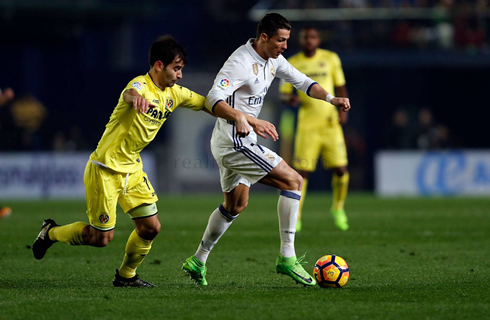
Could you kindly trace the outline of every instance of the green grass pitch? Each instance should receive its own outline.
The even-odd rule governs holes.
[[[302,232],[296,236],[296,248],[298,256],[308,251],[306,269],[312,273],[314,261],[326,254],[336,254],[346,259],[352,276],[343,289],[306,288],[295,284],[290,278],[275,273],[275,265],[279,244],[277,213],[277,193],[262,195],[252,190],[249,206],[234,223],[212,252],[208,261],[208,288],[196,287],[180,269],[183,261],[195,252],[210,214],[223,199],[219,194],[209,196],[161,197],[158,204],[162,229],[149,255],[138,271],[142,278],[159,285],[153,289],[113,288],[111,283],[114,272],[121,262],[127,238],[134,226],[124,213],[119,214],[114,240],[105,248],[75,247],[55,243],[42,261],[35,260],[29,247],[39,231],[43,218],[54,218],[60,225],[79,220],[86,221],[84,201],[1,201],[13,207],[13,215],[0,220],[0,319],[329,319],[490,319],[490,200],[485,198],[379,199],[371,195],[349,195],[346,207],[351,227],[347,232],[336,231],[329,213],[330,195],[310,194],[306,202]]]

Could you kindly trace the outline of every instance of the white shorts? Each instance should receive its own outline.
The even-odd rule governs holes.
[[[245,143],[241,148],[211,146],[212,153],[218,164],[220,171],[220,181],[223,192],[231,192],[238,184],[242,184],[249,186],[256,183],[264,177],[283,160],[282,158],[274,152],[267,148],[254,143]]]

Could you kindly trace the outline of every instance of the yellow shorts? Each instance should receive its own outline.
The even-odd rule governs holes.
[[[116,213],[117,203],[119,203],[123,210],[133,219],[148,217],[158,212],[156,205],[158,198],[146,174],[141,170],[132,174],[119,173],[112,170],[95,164],[89,159],[84,174],[84,181],[87,205],[87,213],[91,226],[102,231],[107,231],[113,229],[116,223]],[[148,210],[132,210],[142,205],[154,205]]]
[[[348,164],[347,153],[342,128],[339,124],[332,127],[316,128],[298,128],[295,140],[295,148],[293,159],[293,166],[297,169],[302,171],[313,172],[316,168],[318,159],[321,153],[323,161],[323,166],[327,169],[345,166]]]

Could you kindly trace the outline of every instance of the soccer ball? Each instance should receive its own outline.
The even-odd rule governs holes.
[[[313,274],[318,285],[323,288],[331,287],[335,287],[339,288],[344,286],[347,282],[349,278],[349,269],[347,264],[345,260],[339,256],[333,255],[326,255],[317,260],[314,267]]]

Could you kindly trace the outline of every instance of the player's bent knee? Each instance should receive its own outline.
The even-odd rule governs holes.
[[[303,183],[303,177],[299,174],[297,172],[293,172],[295,173],[291,175],[287,182],[288,186],[287,185],[287,190],[295,190],[300,191],[302,187]]]
[[[161,229],[161,225],[159,221],[157,220],[156,222],[150,225],[146,225],[140,226],[137,227],[137,232],[140,237],[146,240],[153,240],[159,233]]]
[[[334,174],[335,174],[340,177],[347,173],[347,169],[344,165],[344,167],[340,167],[334,168]]]
[[[248,200],[247,202],[238,204],[238,205],[233,206],[229,212],[231,215],[235,216],[239,214],[240,213],[245,210],[245,209],[248,205]]]
[[[104,247],[106,246],[112,241],[113,237],[113,231],[103,232],[105,231],[100,231],[93,229],[95,230],[92,234],[92,236],[90,240],[90,245],[97,247]]]
[[[108,245],[110,243],[111,239],[104,238],[102,239],[97,239],[97,240],[94,246],[97,247],[104,247]]]

